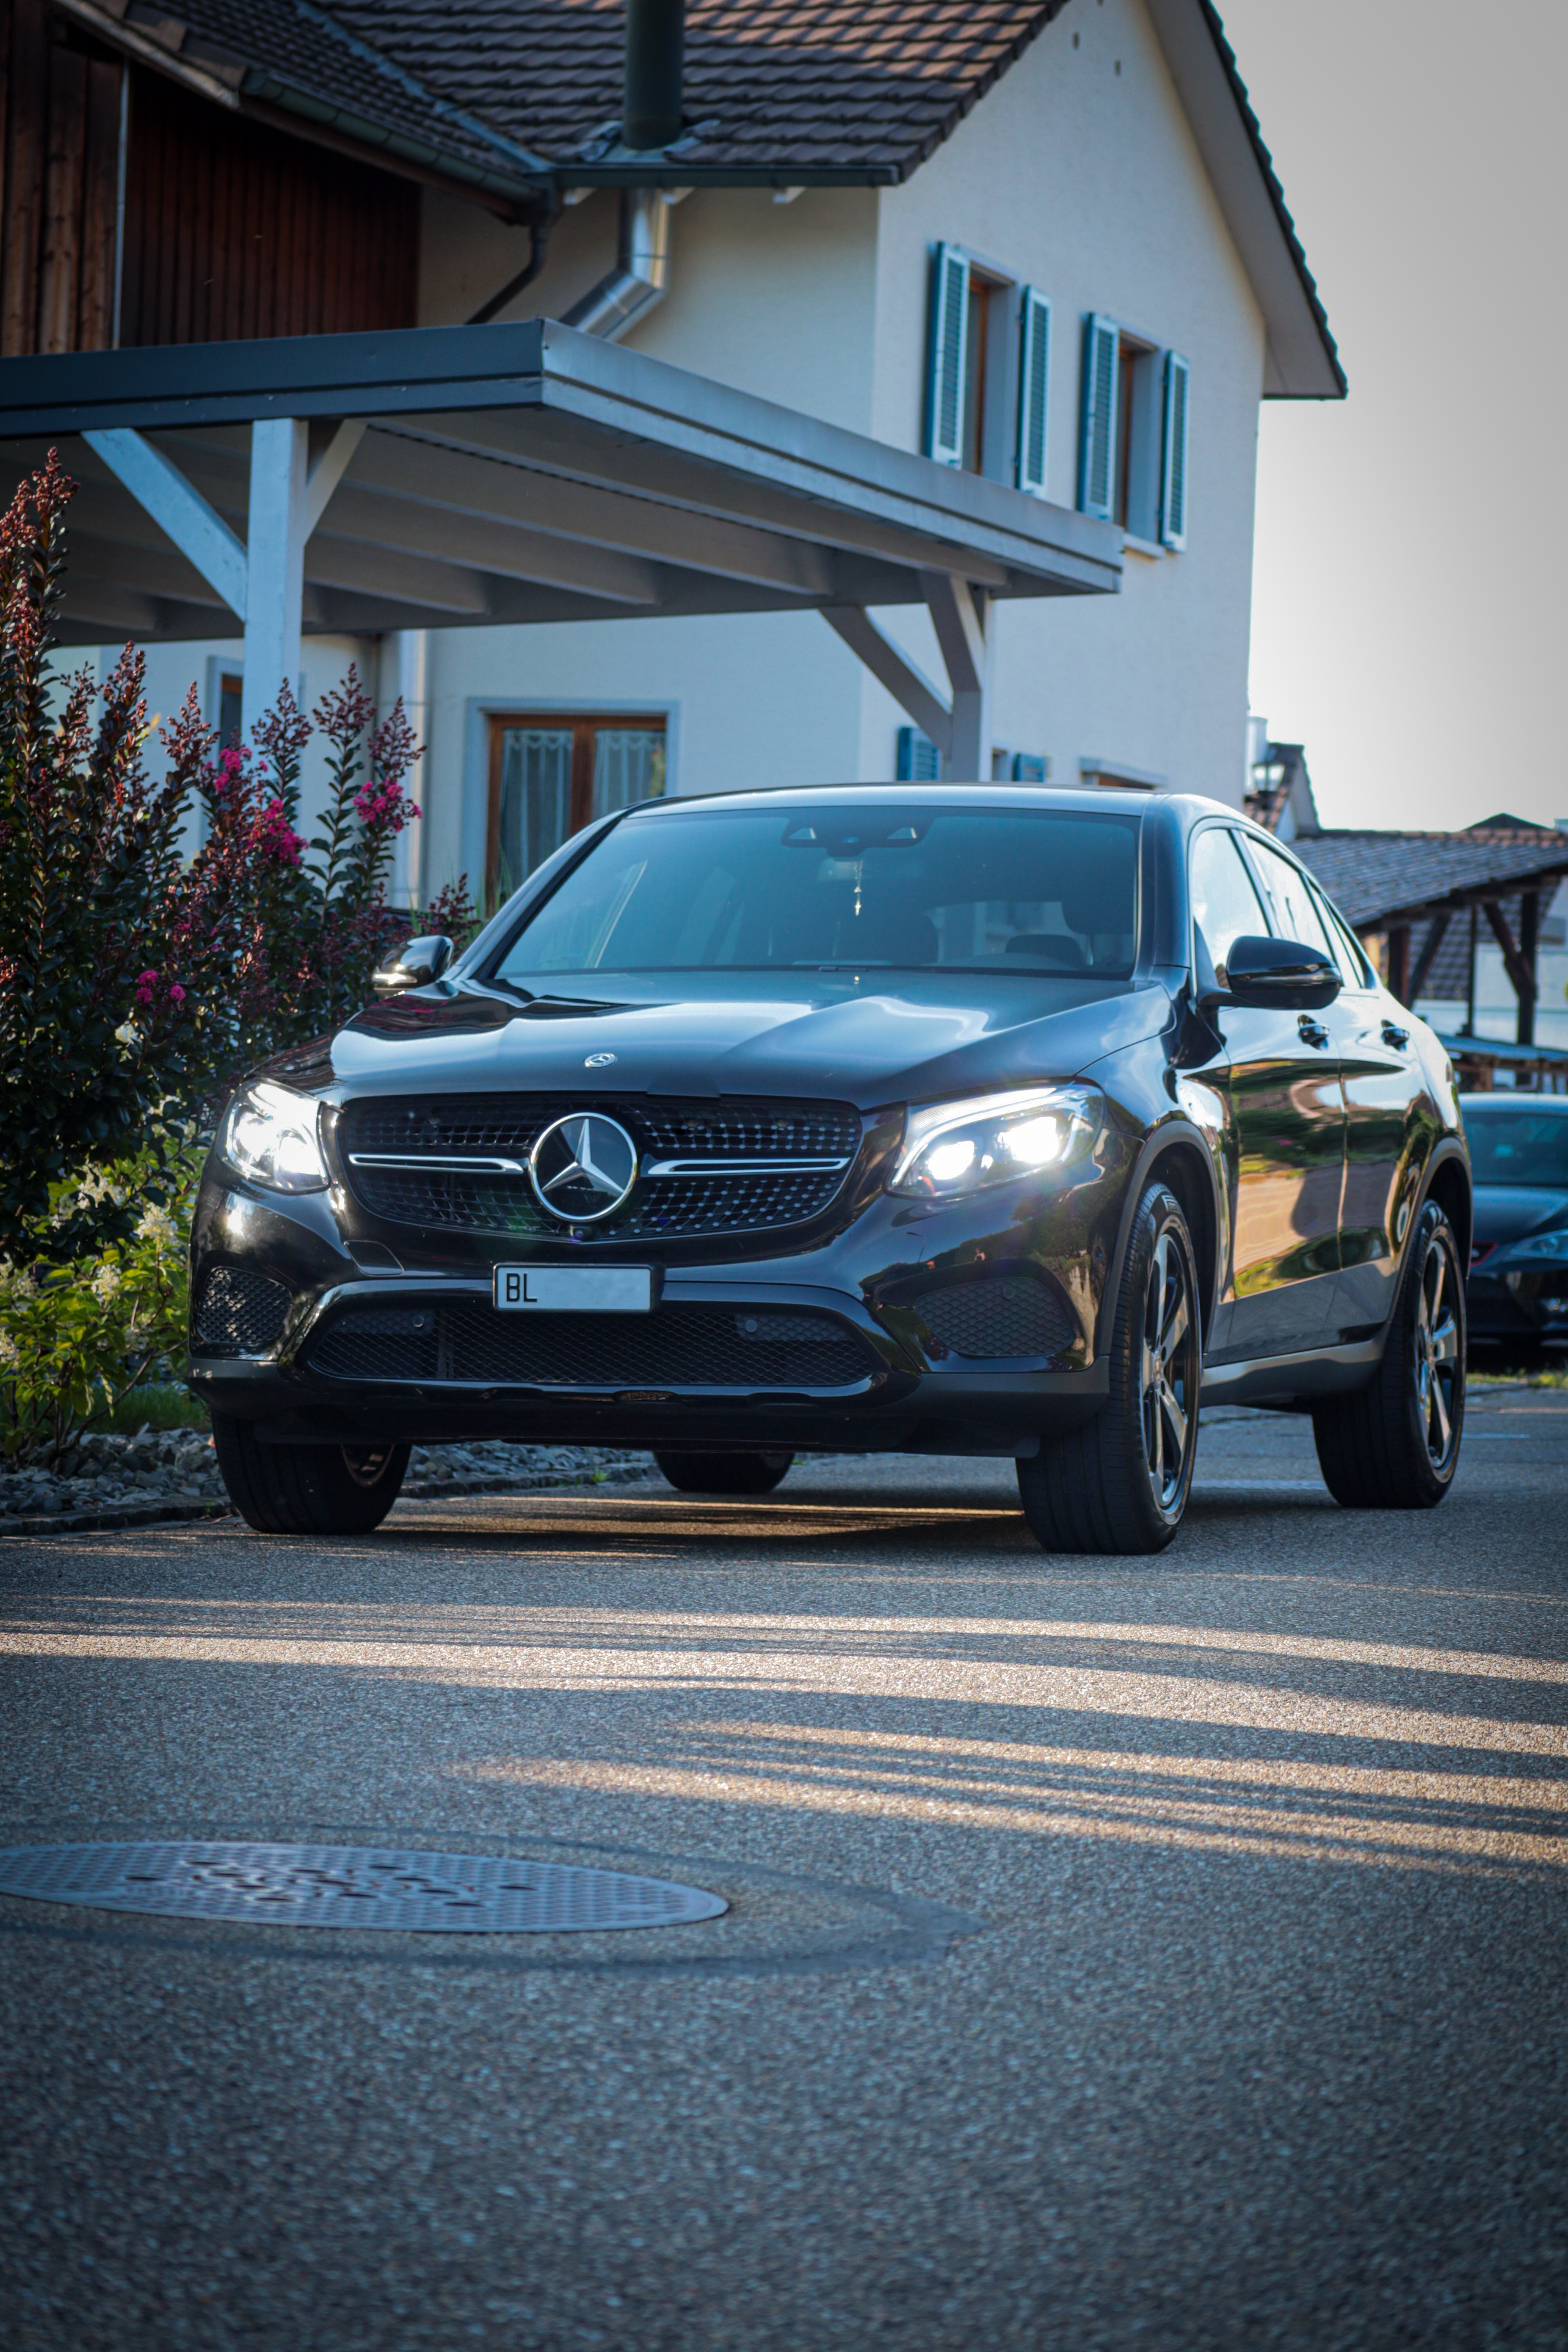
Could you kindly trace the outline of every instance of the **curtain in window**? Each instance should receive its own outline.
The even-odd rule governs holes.
[[[595,818],[663,794],[665,783],[665,737],[662,730],[597,727],[595,731],[592,814]]]
[[[498,858],[498,882],[503,896],[516,888],[530,872],[565,841],[569,832],[574,741],[573,729],[513,727],[503,730],[500,754]]]

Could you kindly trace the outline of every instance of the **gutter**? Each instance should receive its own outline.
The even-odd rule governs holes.
[[[689,191],[685,188],[668,190],[647,186],[623,188],[620,199],[616,266],[563,316],[563,324],[607,341],[616,341],[665,298],[669,276],[669,210]]]

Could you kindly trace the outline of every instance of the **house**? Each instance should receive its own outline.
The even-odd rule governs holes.
[[[1264,719],[1251,720],[1245,814],[1291,845],[1351,921],[1394,993],[1433,1025],[1451,1047],[1467,1084],[1491,1086],[1495,1077],[1562,1086],[1568,1076],[1568,823],[1548,828],[1500,812],[1454,833],[1323,827],[1319,818],[1302,745],[1270,740]]]
[[[625,103],[626,13],[599,0],[510,0],[506,7],[378,0],[178,0],[178,17],[133,0],[13,0],[0,339],[5,354],[556,319],[703,379],[1110,527],[1120,547],[1119,593],[1066,593],[1070,566],[1029,595],[762,610],[671,610],[611,596],[529,625],[494,586],[476,520],[471,561],[397,559],[355,533],[373,480],[351,448],[306,562],[304,683],[310,697],[353,658],[411,702],[427,747],[407,887],[426,893],[460,870],[500,887],[595,809],[659,792],[919,773],[942,736],[951,772],[1114,781],[1241,797],[1258,400],[1341,397],[1345,384],[1318,297],[1217,17],[1206,0],[821,0],[814,6],[633,0],[654,48],[646,121]],[[232,616],[172,590],[156,611],[108,558],[71,633],[84,645],[127,630],[148,643],[153,700],[169,709],[195,676],[214,722],[231,725],[245,689]],[[203,493],[241,526],[245,498],[216,470]],[[111,489],[101,435],[80,469]],[[147,527],[148,591],[169,543]]]

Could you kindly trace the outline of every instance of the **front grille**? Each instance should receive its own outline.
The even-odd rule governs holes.
[[[770,1230],[805,1223],[825,1213],[842,1188],[860,1143],[861,1119],[850,1105],[792,1101],[649,1102],[605,1097],[492,1096],[353,1100],[342,1111],[338,1137],[351,1189],[368,1213],[402,1224],[518,1235],[561,1234],[564,1227],[541,1211],[525,1171],[527,1158],[542,1129],[558,1118],[592,1107],[617,1119],[634,1138],[643,1171],[626,1207],[592,1229],[595,1239],[670,1238]],[[470,1155],[510,1160],[517,1172],[413,1167],[373,1168],[355,1163],[366,1154],[438,1159]],[[657,1175],[647,1171],[663,1160],[701,1163],[700,1171]],[[839,1162],[826,1168],[791,1167],[801,1160]]]
[[[863,1383],[878,1367],[877,1355],[853,1328],[827,1313],[685,1305],[664,1305],[648,1315],[519,1315],[500,1313],[484,1299],[472,1298],[402,1306],[344,1304],[310,1347],[309,1368],[328,1378],[356,1381],[450,1381],[472,1384],[607,1390],[728,1389],[755,1391],[842,1389]]]
[[[918,1300],[918,1313],[940,1351],[973,1359],[1037,1359],[1056,1356],[1069,1347],[1076,1333],[1062,1302],[1040,1279],[1024,1275],[1007,1275],[962,1283],[929,1292]]]
[[[273,1346],[280,1336],[291,1302],[291,1292],[282,1282],[255,1268],[225,1265],[215,1267],[205,1279],[193,1325],[194,1343],[205,1353],[261,1355]]]

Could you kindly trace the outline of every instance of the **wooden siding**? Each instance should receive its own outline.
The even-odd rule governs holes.
[[[158,76],[136,70],[132,81],[121,341],[128,346],[405,327],[416,323],[419,191],[414,184],[227,111]]]
[[[3,133],[3,187],[0,191],[0,357],[100,348],[112,341],[121,65],[47,12],[43,0],[0,0],[0,130]]]
[[[128,346],[401,327],[416,324],[420,189],[413,183],[227,110],[150,70],[124,64],[38,0],[0,0],[0,356],[108,348],[114,342],[122,97],[127,76],[124,235],[119,284],[120,343]]]

